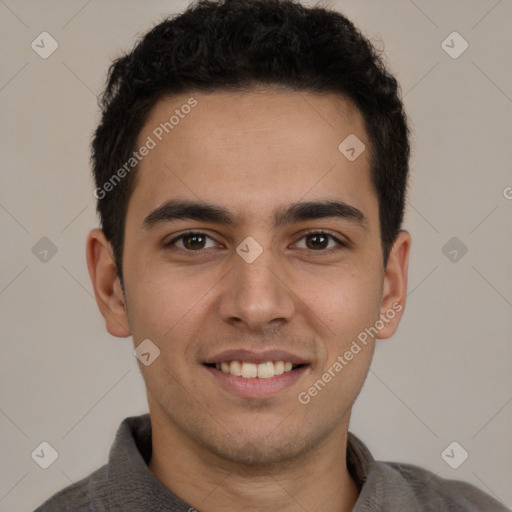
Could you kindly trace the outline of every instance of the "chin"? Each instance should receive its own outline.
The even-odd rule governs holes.
[[[315,433],[293,433],[288,430],[280,430],[280,436],[276,437],[269,433],[259,434],[254,432],[241,434],[236,432],[229,436],[222,436],[216,439],[211,436],[207,439],[202,439],[202,443],[209,451],[225,461],[253,468],[265,467],[286,462],[290,462],[311,450],[321,441]]]

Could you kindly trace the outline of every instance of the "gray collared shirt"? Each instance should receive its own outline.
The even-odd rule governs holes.
[[[111,512],[115,511],[132,512],[191,512],[195,510],[171,492],[149,471],[148,465],[152,453],[150,414],[125,418],[121,423],[110,451],[108,463],[81,480],[61,490],[37,508],[35,512]],[[347,467],[361,490],[353,512],[456,512],[505,512],[509,510],[497,501],[468,483],[443,479],[428,471],[413,465],[375,461],[366,446],[349,432],[347,448]]]

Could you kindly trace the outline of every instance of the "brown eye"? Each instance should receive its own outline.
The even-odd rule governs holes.
[[[200,234],[190,234],[182,237],[184,248],[191,250],[203,249],[203,246],[205,242],[206,237]]]
[[[319,251],[336,250],[336,248],[347,247],[347,244],[341,241],[329,233],[323,232],[311,232],[303,236],[299,241],[305,240],[304,246],[298,248],[303,248],[315,251]]]
[[[306,242],[307,247],[311,249],[324,249],[327,247],[329,240],[327,236],[323,234],[310,234],[305,237],[307,241]]]
[[[170,247],[175,246],[183,250],[193,252],[198,252],[209,247],[204,246],[207,242],[207,238],[213,241],[208,235],[198,232],[189,232],[181,235],[175,238],[165,245],[165,247]],[[215,243],[209,246],[214,248]]]

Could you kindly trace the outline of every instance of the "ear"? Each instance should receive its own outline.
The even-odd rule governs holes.
[[[107,331],[114,336],[119,337],[127,337],[131,335],[126,309],[125,299],[117,272],[111,244],[106,238],[102,230],[98,229],[94,229],[88,234],[86,252],[88,268],[98,306],[102,314],[105,319]]]
[[[380,315],[384,328],[380,330],[376,338],[381,339],[385,339],[390,337],[395,333],[401,318],[404,313],[407,293],[407,278],[411,238],[410,234],[405,230],[401,230],[398,234],[390,253],[385,271],[382,301],[381,299]]]

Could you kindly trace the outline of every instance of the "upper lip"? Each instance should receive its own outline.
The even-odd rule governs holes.
[[[203,364],[211,364],[224,362],[228,362],[236,360],[243,362],[248,362],[258,364],[270,361],[279,361],[290,362],[294,364],[308,364],[307,360],[290,352],[276,349],[267,350],[259,352],[243,349],[238,349],[234,350],[226,350],[210,357]]]

